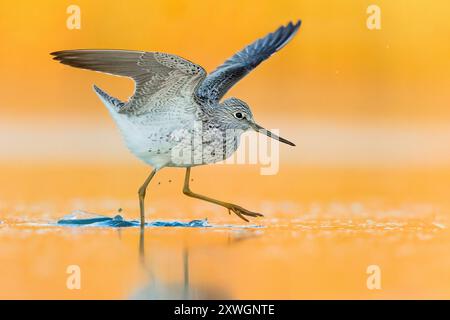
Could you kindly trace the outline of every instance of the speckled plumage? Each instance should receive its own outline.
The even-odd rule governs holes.
[[[158,170],[164,167],[187,167],[184,194],[224,206],[246,221],[245,215],[255,217],[260,215],[235,205],[192,193],[189,188],[190,167],[222,161],[232,155],[238,147],[241,134],[251,128],[290,145],[294,144],[271,133],[256,123],[249,107],[244,101],[234,98],[219,102],[228,90],[253,69],[289,42],[299,29],[300,21],[295,24],[289,23],[246,47],[231,57],[209,75],[202,67],[178,56],[166,53],[122,50],[69,50],[53,52],[54,59],[69,66],[132,78],[135,83],[135,92],[126,103],[111,96],[94,85],[95,91],[106,106],[119,128],[130,151],[141,160],[155,168],[139,190],[141,217],[141,226],[144,226],[144,203],[145,191],[148,184]]]
[[[249,121],[253,121],[253,116],[247,104],[235,97],[220,103],[220,99],[232,86],[261,62],[285,45],[299,29],[300,21],[296,25],[290,23],[274,32],[248,46],[229,59],[208,76],[202,67],[178,56],[165,53],[117,50],[69,50],[52,53],[59,62],[72,66],[127,77],[134,79],[136,86],[134,93],[127,103],[110,96],[99,88],[94,86],[96,92],[107,107],[118,126],[130,151],[140,159],[158,169],[167,166],[176,166],[185,167],[216,162],[228,157],[238,148],[240,134],[251,127],[248,124],[229,115],[239,111],[247,115]],[[203,143],[199,145],[192,143],[191,148],[193,161],[179,163],[173,148],[188,148],[186,141],[182,141],[186,134],[203,137]],[[202,150],[205,148],[216,149],[226,150],[221,153]],[[198,161],[201,154],[202,160]]]

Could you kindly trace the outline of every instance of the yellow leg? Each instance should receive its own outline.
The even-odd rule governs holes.
[[[243,216],[259,217],[264,215],[258,213],[252,212],[241,207],[237,205],[225,202],[218,200],[192,192],[189,187],[190,173],[190,169],[189,166],[186,170],[185,180],[184,182],[183,193],[188,196],[199,199],[219,205],[224,207],[228,209],[230,214],[232,212],[245,221],[249,222],[249,220]]]
[[[146,192],[147,187],[150,182],[155,174],[157,170],[155,169],[154,169],[147,178],[141,187],[139,188],[138,193],[139,197],[140,213],[140,227],[144,229],[145,223],[145,216],[144,203]]]

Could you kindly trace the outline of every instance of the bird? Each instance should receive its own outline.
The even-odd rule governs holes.
[[[134,92],[128,101],[123,101],[110,95],[95,85],[92,88],[109,111],[124,139],[126,145],[133,154],[153,169],[138,191],[141,229],[145,227],[145,209],[144,202],[148,185],[159,170],[166,167],[179,167],[186,168],[183,189],[185,195],[222,206],[248,223],[248,217],[262,217],[261,213],[253,212],[233,203],[222,201],[193,192],[189,187],[191,167],[219,162],[231,156],[237,150],[242,133],[251,129],[291,146],[296,146],[292,142],[276,135],[256,123],[249,105],[241,99],[233,97],[222,99],[233,86],[265,60],[285,46],[297,33],[301,25],[301,20],[281,26],[274,31],[248,45],[233,55],[208,75],[203,67],[177,55],[159,52],[107,49],[82,49],[57,51],[50,53],[56,61],[69,66],[119,76],[131,78],[135,84]]]

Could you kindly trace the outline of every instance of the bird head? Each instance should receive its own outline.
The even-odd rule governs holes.
[[[224,101],[220,104],[216,110],[220,112],[220,116],[222,119],[222,123],[227,124],[225,129],[233,129],[245,131],[252,129],[256,131],[264,134],[274,139],[295,147],[295,144],[285,139],[274,134],[266,129],[255,122],[254,118],[249,106],[243,101],[239,99],[235,98],[229,98]]]

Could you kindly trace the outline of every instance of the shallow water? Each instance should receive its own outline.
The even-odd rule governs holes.
[[[136,227],[140,227],[140,221],[136,220],[125,220],[120,214],[113,217],[110,217],[88,213],[83,211],[77,211],[64,217],[56,221],[56,225],[61,225],[75,227],[110,227],[115,228]],[[194,220],[186,222],[180,221],[153,221],[145,223],[145,227],[212,227],[205,218],[204,220]]]
[[[299,171],[289,168],[279,176],[262,178],[247,168],[234,169],[232,174],[223,174],[223,183],[219,186],[210,184],[209,174],[220,172],[223,168],[199,169],[194,178],[193,189],[225,199],[232,199],[250,209],[263,212],[266,217],[253,220],[248,224],[217,207],[184,197],[179,190],[183,175],[178,171],[167,171],[151,186],[147,206],[147,226],[143,232],[137,227],[138,205],[134,192],[145,171],[138,168],[73,168],[68,169],[40,168],[33,170],[35,180],[24,179],[28,173],[11,167],[0,179],[4,187],[0,211],[0,298],[115,298],[119,299],[208,298],[255,299],[284,298],[449,298],[450,258],[449,205],[444,196],[446,173],[385,173],[389,180],[380,180],[380,173],[309,170]],[[369,290],[367,286],[367,267],[375,264],[381,269],[381,290]],[[68,268],[73,265],[80,266],[81,286],[80,290],[67,288]],[[302,183],[294,186],[280,183],[284,175],[302,177]],[[245,180],[235,182],[236,175]],[[8,175],[15,176],[15,180],[8,180]],[[51,186],[41,181],[52,181]],[[428,189],[441,191],[436,194]]]

